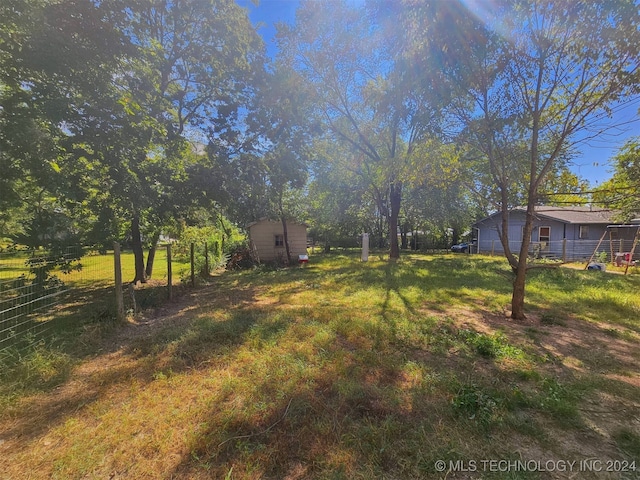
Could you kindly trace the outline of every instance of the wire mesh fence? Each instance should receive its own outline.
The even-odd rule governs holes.
[[[93,319],[116,318],[114,266],[114,251],[101,252],[80,246],[72,246],[51,250],[18,250],[0,253],[0,352],[10,347],[22,348],[35,343],[62,324],[64,319],[81,322]],[[120,256],[123,307],[125,314],[134,314],[149,307],[157,306],[168,298],[172,290],[167,284],[191,286],[214,269],[219,261],[205,244],[175,246],[170,268],[167,255],[168,245],[162,245],[157,248],[151,263],[147,251],[145,268],[148,280],[144,285],[135,285],[131,283],[135,276],[135,260],[132,251],[123,251]]]
[[[33,338],[44,334],[51,326],[51,317],[46,314],[61,303],[72,286],[73,280],[64,277],[73,277],[76,281],[80,278],[83,266],[80,262],[83,252],[82,247],[73,246],[50,250],[30,250],[0,253],[0,350],[14,345],[24,338]]]

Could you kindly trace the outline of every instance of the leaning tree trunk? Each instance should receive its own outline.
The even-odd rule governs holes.
[[[151,278],[152,276],[153,269],[155,257],[156,252],[159,239],[159,233],[157,233],[153,236],[151,245],[149,249],[146,266],[145,273],[147,278]]]
[[[389,226],[390,248],[389,259],[397,259],[400,257],[400,253],[398,241],[398,219],[401,205],[402,183],[397,181],[390,184],[390,205]]]
[[[454,245],[459,243],[459,232],[458,228],[454,228],[456,227],[452,228],[452,244]]]
[[[145,267],[144,262],[144,254],[142,246],[139,215],[138,213],[134,213],[131,223],[132,247],[134,255],[135,267],[135,276],[132,283],[135,284],[139,282],[146,283]]]

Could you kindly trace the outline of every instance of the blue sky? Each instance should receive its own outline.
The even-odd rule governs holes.
[[[591,139],[580,145],[580,153],[574,160],[572,170],[581,177],[587,179],[594,188],[612,176],[610,160],[625,141],[634,136],[640,136],[640,116],[638,112],[640,105],[640,97],[616,109],[613,117],[610,121],[612,125],[619,125],[619,127],[611,130],[606,134]],[[274,37],[276,31],[275,24],[279,22],[295,23],[295,12],[300,0],[261,0],[257,6],[249,0],[238,0],[239,4],[248,9],[251,21],[256,25],[260,24],[258,31],[264,40],[269,54],[273,55],[277,52]]]
[[[258,32],[263,38],[267,47],[268,51],[272,56],[275,52],[275,45],[274,36],[276,32],[275,23],[282,22],[293,24],[295,21],[295,12],[299,4],[299,0],[261,0],[258,6],[254,5],[250,0],[238,0],[238,3],[249,10],[249,15],[252,22],[256,25],[260,24]]]

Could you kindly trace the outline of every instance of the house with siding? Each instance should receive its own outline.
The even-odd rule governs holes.
[[[282,222],[264,218],[248,225],[249,235],[252,248],[257,257],[260,262],[279,261],[283,262],[286,257],[286,249],[284,241],[284,231]],[[290,252],[292,260],[297,261],[298,255],[307,255],[307,226],[306,224],[287,221],[287,234]]]
[[[635,233],[634,229],[616,228],[613,220],[618,211],[587,206],[536,206],[529,254],[540,257],[555,258],[567,261],[588,259],[598,246],[598,251],[608,252],[613,260],[617,252],[627,252],[631,250]],[[473,224],[476,240],[476,245],[478,253],[504,253],[498,232],[501,225],[501,213],[497,212]],[[518,252],[522,241],[526,212],[526,207],[516,207],[509,212],[509,231],[510,249],[514,252]]]

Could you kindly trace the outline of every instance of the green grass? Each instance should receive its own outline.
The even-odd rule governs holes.
[[[34,478],[101,478],[113,475],[129,478],[444,478],[447,472],[438,472],[435,461],[586,459],[635,459],[638,454],[638,436],[628,425],[629,414],[638,408],[638,337],[639,277],[559,269],[531,272],[527,293],[528,322],[515,323],[504,316],[510,302],[510,269],[502,259],[476,256],[406,256],[393,264],[374,256],[364,264],[353,254],[313,255],[307,268],[263,269],[225,274],[179,303],[172,314],[147,325],[90,329],[54,350],[42,345],[0,375],[1,435],[9,479],[30,466]],[[473,478],[547,478],[543,472],[477,472]],[[579,478],[599,478],[585,471]]]
[[[80,263],[80,268],[66,273],[59,267],[54,268],[50,273],[61,279],[64,283],[76,288],[96,288],[114,284],[114,260],[112,250],[103,255],[93,251],[89,251],[77,262],[73,264]],[[21,275],[30,275],[27,263],[29,256],[25,253],[2,253],[0,257],[0,270],[2,279],[16,278]],[[165,248],[158,248],[154,263],[153,278],[159,280],[167,280],[167,261]],[[135,275],[135,268],[133,252],[123,251],[121,255],[121,264],[123,281],[131,281]],[[181,276],[188,275],[189,264],[188,260],[178,259],[174,256],[172,260],[172,268],[174,281],[179,281]]]

